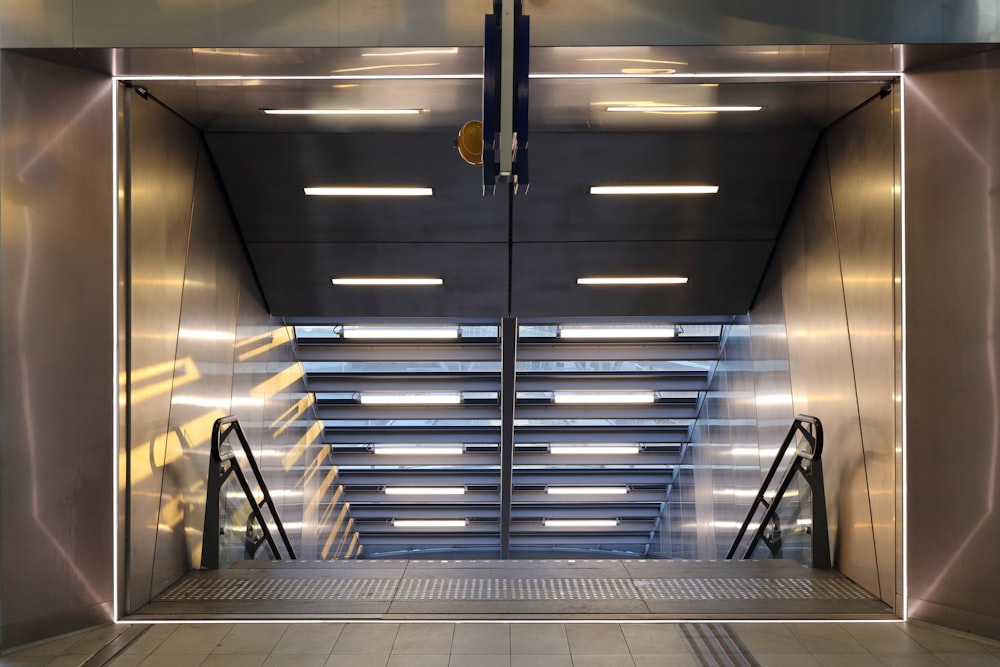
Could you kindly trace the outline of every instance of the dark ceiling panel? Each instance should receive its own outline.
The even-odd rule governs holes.
[[[770,253],[772,243],[768,241],[680,241],[676,242],[515,243],[513,257],[513,313],[520,317],[648,317],[733,315],[747,312]],[[646,286],[580,286],[575,283],[580,276],[680,275],[689,277],[688,285]]]
[[[484,243],[379,243],[373,244],[312,242],[308,243],[250,243],[250,251],[269,304],[275,313],[291,318],[317,318],[342,321],[346,319],[428,317],[462,319],[503,316],[507,309],[507,281],[508,252],[506,244]],[[331,285],[332,277],[377,277],[438,277],[444,280],[443,286],[395,287],[352,287]]]

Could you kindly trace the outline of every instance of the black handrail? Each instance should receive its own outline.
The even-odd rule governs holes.
[[[290,560],[297,559],[279,516],[273,500],[264,481],[243,429],[235,416],[230,415],[214,421],[211,443],[211,458],[206,497],[206,506],[203,537],[202,569],[219,569],[219,538],[220,532],[219,503],[222,486],[231,473],[235,475],[250,505],[251,515],[247,529],[248,546],[251,556],[266,541],[274,557],[280,561],[281,555],[260,509],[265,505],[269,507],[277,529]],[[222,444],[232,432],[236,434],[263,499],[258,503],[232,449],[222,452]],[[252,527],[254,520],[259,525],[261,534],[258,538]]]
[[[726,557],[731,560],[736,553],[759,507],[763,506],[766,510],[740,559],[749,559],[762,539],[774,557],[779,555],[781,547],[781,535],[777,512],[782,499],[796,473],[800,473],[812,489],[812,567],[823,568],[831,567],[826,507],[821,458],[823,447],[823,432],[821,422],[815,417],[797,414],[779,449],[770,469],[765,477]],[[782,462],[786,451],[797,436],[802,436],[796,445],[795,454],[773,498],[769,501],[765,495]],[[771,535],[767,536],[765,531],[770,523],[773,527]]]

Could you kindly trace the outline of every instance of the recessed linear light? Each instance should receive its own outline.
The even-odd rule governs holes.
[[[429,187],[361,186],[324,186],[320,187],[304,187],[304,193],[308,196],[373,196],[377,197],[386,196],[400,196],[404,197],[415,196],[433,196],[433,189]]]
[[[387,115],[391,116],[400,115],[419,115],[425,111],[421,109],[404,108],[390,109],[363,109],[359,108],[323,109],[270,109],[262,108],[261,112],[267,115],[310,116],[372,116]]]
[[[635,455],[639,454],[640,450],[639,446],[633,444],[611,445],[563,445],[551,444],[548,453],[558,455]]]
[[[581,277],[577,279],[577,285],[669,285],[686,284],[689,278],[683,276],[597,276],[595,277]]]
[[[568,339],[588,338],[672,338],[677,334],[674,326],[668,327],[643,327],[629,328],[607,327],[559,327],[559,337]]]
[[[624,495],[628,493],[628,487],[624,486],[583,486],[575,487],[571,486],[567,487],[549,486],[546,489],[546,493],[552,495]]]
[[[649,404],[655,401],[654,392],[581,392],[577,393],[561,392],[555,392],[553,396],[553,402],[557,404]]]
[[[547,527],[566,527],[579,528],[602,527],[615,527],[619,523],[617,519],[543,519],[543,524]]]
[[[414,328],[392,327],[380,328],[362,327],[352,328],[344,327],[342,334],[343,339],[453,339],[458,338],[459,332],[457,328],[436,328],[426,327]]]
[[[370,393],[360,395],[360,403],[366,405],[453,405],[462,403],[462,396],[456,393],[452,394],[386,394]]]
[[[609,186],[591,186],[590,195],[663,195],[704,194],[717,194],[719,190],[719,185],[699,184],[692,185],[631,185]]]
[[[708,106],[676,105],[636,105],[632,106],[609,106],[604,109],[608,112],[647,112],[670,113],[705,113],[728,112],[753,112],[760,111],[765,107],[761,106]]]
[[[426,527],[435,528],[466,527],[468,522],[464,519],[460,520],[408,520],[392,519],[391,522],[394,527],[419,528]]]
[[[331,278],[332,285],[347,286],[424,286],[443,285],[443,279],[439,278],[395,277],[391,278],[387,277],[378,278],[372,277],[368,278],[356,277]]]
[[[436,455],[461,455],[465,452],[463,445],[440,445],[422,446],[418,445],[408,446],[374,445],[373,449],[373,453],[377,455],[407,456]]]
[[[464,486],[448,487],[398,487],[386,486],[383,491],[387,495],[463,495],[467,492]]]

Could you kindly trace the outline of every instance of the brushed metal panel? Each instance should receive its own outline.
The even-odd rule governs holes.
[[[67,47],[73,45],[73,0],[56,0],[44,2],[33,2],[29,0],[0,0],[0,48],[32,48],[56,46]]]
[[[782,297],[785,309],[794,412],[816,415],[823,421],[825,435],[824,468],[833,566],[873,593],[879,592],[873,533],[857,399],[835,226],[836,220],[831,197],[827,153],[822,147],[807,171],[785,228],[781,247]]]
[[[869,102],[829,130],[826,143],[830,169],[830,178],[852,360],[854,370],[868,490],[874,530],[880,597],[891,604],[895,598],[895,382],[894,241],[896,233],[895,206],[895,164],[894,99],[889,96]]]
[[[907,77],[905,94],[906,160],[906,292],[907,328],[905,333],[909,539],[909,612],[915,618],[1000,638],[1000,574],[995,565],[1000,546],[1000,517],[995,510],[1000,494],[996,479],[1000,471],[1000,423],[997,350],[997,259],[1000,254],[995,176],[1000,154],[993,103],[1000,80],[1000,54],[994,51]]]
[[[170,421],[171,392],[197,380],[200,371],[192,358],[176,358],[195,177],[197,145],[193,130],[169,111],[131,92],[130,129],[131,209],[129,213],[131,298],[128,307],[131,331],[130,388],[131,430],[129,434],[131,489],[130,579],[127,583],[130,612],[151,599],[154,556],[159,536],[161,495],[167,458],[182,455],[180,443]],[[183,539],[183,532],[173,536],[173,543]]]
[[[0,525],[3,557],[0,567],[0,647],[5,648],[111,621],[113,612],[113,488],[111,448],[115,426],[113,335],[113,192],[111,134],[113,114],[111,81],[99,76],[7,52],[0,58],[0,189],[2,196],[0,235],[0,413],[0,487],[3,491]]]

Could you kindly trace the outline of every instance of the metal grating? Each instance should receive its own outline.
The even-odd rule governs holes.
[[[853,582],[835,579],[715,578],[672,578],[668,579],[635,579],[634,584],[645,600],[673,600],[677,601],[704,600],[873,600],[872,596]]]
[[[338,579],[310,577],[306,578],[291,578],[259,579],[255,578],[195,579],[182,582],[159,597],[158,601],[172,602],[181,601],[285,600],[304,601],[392,601],[398,580],[386,578],[362,578]]]
[[[669,578],[647,579],[597,578],[446,578],[355,578],[341,579],[326,577],[278,578],[229,577],[222,579],[196,578],[181,582],[158,598],[160,602],[281,600],[290,601],[512,601],[637,600],[662,601],[749,600],[874,600],[871,595],[852,582],[836,579],[716,578]]]
[[[405,579],[400,584],[397,599],[404,600],[536,601],[563,600],[639,600],[639,593],[628,579],[560,578],[472,578],[450,579],[435,578],[431,579]]]

